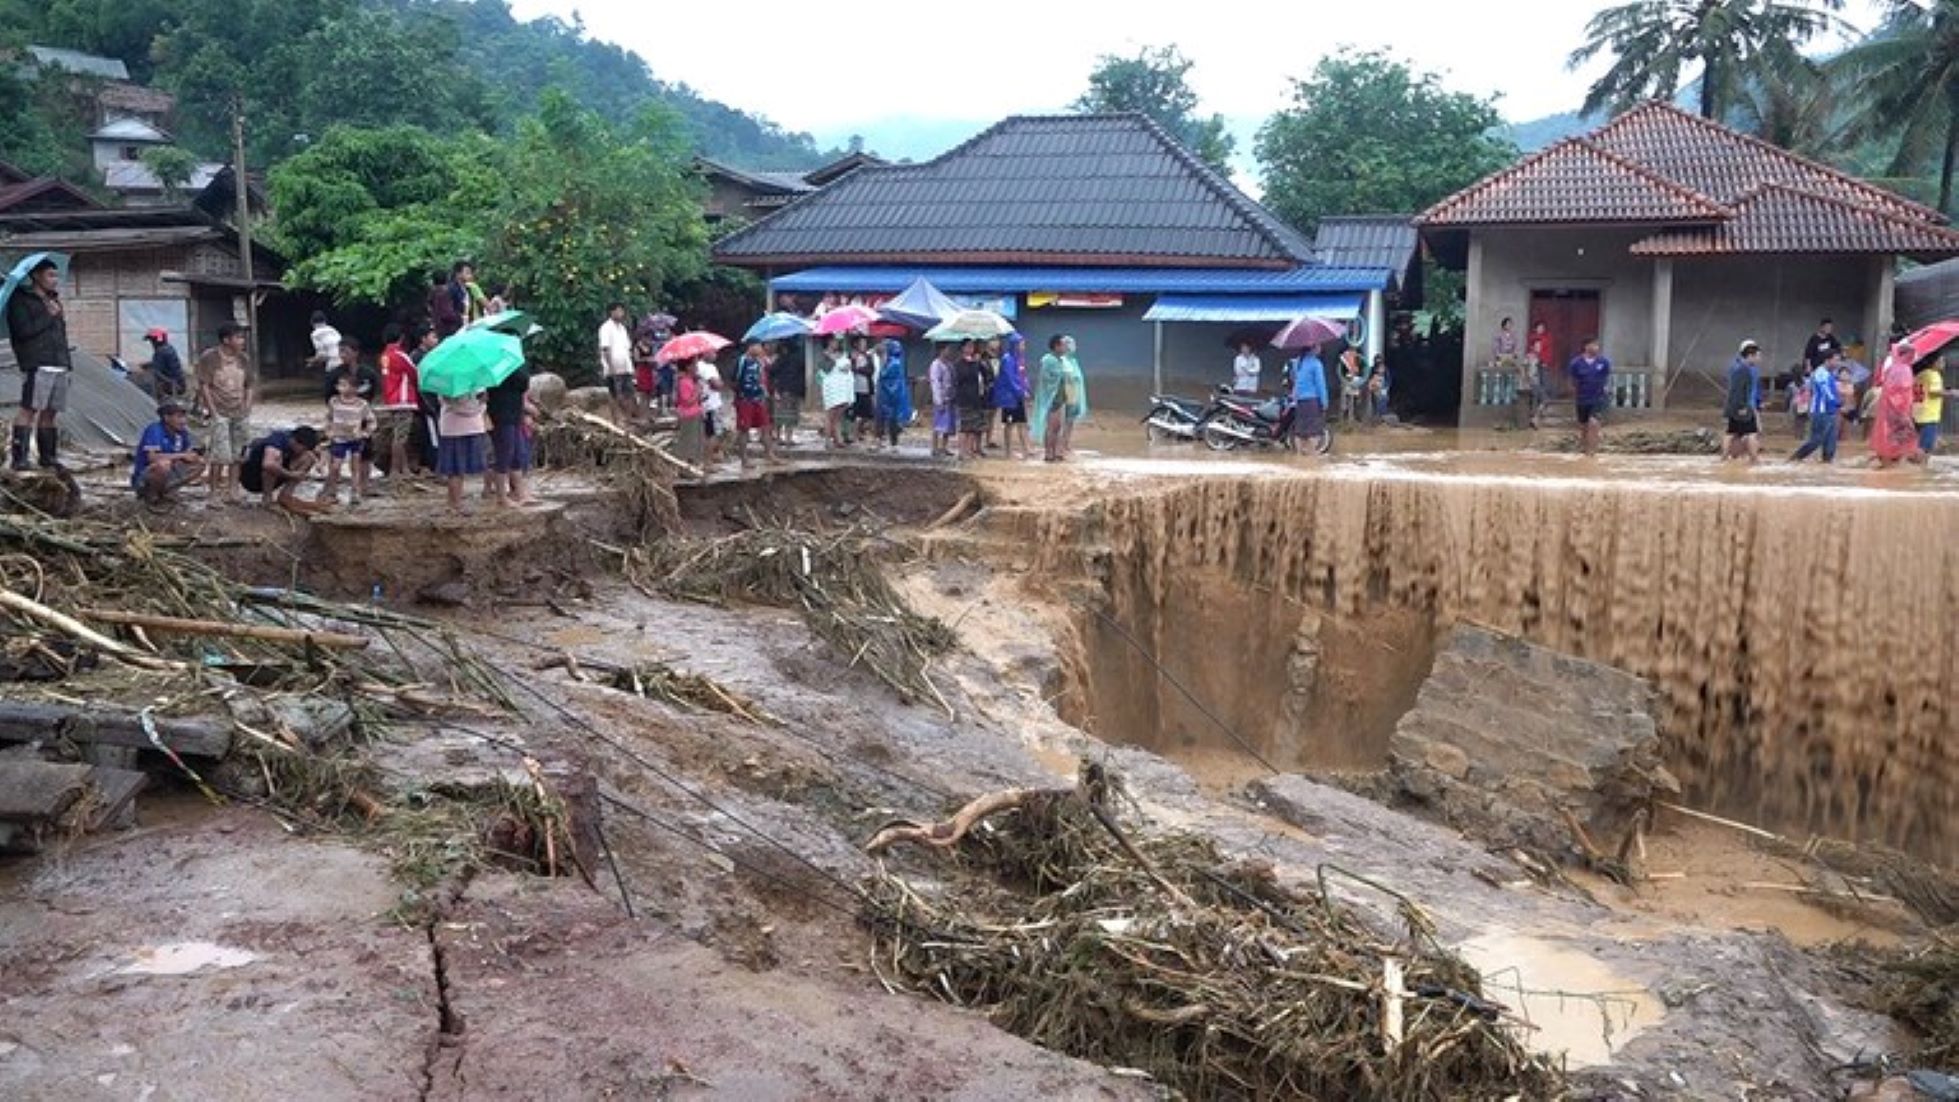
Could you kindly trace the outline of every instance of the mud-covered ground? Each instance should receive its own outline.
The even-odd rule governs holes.
[[[406,790],[472,770],[516,767],[524,753],[589,769],[599,779],[618,876],[548,880],[487,872],[462,885],[433,924],[399,923],[385,855],[361,837],[297,837],[258,811],[209,807],[192,794],[144,801],[139,830],[89,839],[0,873],[0,1095],[23,1098],[1145,1098],[1156,1090],[1135,1077],[1040,1050],[940,1002],[888,992],[875,979],[849,887],[874,868],[860,845],[891,817],[932,818],[979,792],[1016,785],[1066,785],[1082,755],[1113,765],[1157,825],[1208,832],[1232,855],[1259,858],[1302,887],[1336,865],[1413,897],[1525,1017],[1533,1044],[1568,1056],[1584,1092],[1596,1097],[1838,1098],[1846,1087],[1840,1066],[1903,1045],[1888,1021],[1853,1008],[1857,977],[1811,946],[1841,939],[1894,940],[1892,923],[1825,913],[1789,895],[1722,891],[1720,882],[1775,878],[1775,861],[1718,829],[1668,827],[1655,837],[1653,863],[1688,875],[1636,891],[1595,883],[1590,894],[1541,887],[1464,837],[1298,775],[1272,775],[1216,746],[1175,760],[1087,737],[1056,714],[1081,578],[1043,576],[994,551],[1027,531],[1015,510],[1075,510],[1111,489],[1188,475],[1159,458],[1155,469],[1113,459],[1057,475],[1038,466],[981,464],[989,510],[933,537],[930,555],[901,572],[904,593],[955,628],[962,646],[930,671],[949,705],[904,703],[782,610],[712,608],[654,599],[606,572],[602,557],[570,554],[593,501],[534,522],[554,532],[549,561],[535,561],[517,540],[460,605],[417,609],[452,621],[480,653],[536,690],[519,720],[397,726],[370,753]],[[909,484],[900,467],[715,487],[690,497],[686,521],[700,533],[773,515],[925,525],[975,485],[941,467]],[[657,660],[713,678],[774,717],[767,724],[689,712],[534,667],[563,653],[620,664]],[[158,524],[247,533],[264,547],[223,550],[243,572],[307,571],[311,532],[255,510],[167,515]],[[1334,890],[1389,919],[1393,900],[1334,875]],[[379,503],[373,524],[413,526],[419,506]],[[897,852],[893,867],[925,879],[941,872],[933,857]],[[499,527],[486,516],[442,538]],[[388,601],[411,599],[389,576]]]

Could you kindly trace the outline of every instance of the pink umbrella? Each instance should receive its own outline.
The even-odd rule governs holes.
[[[812,334],[816,336],[826,336],[842,334],[858,330],[867,330],[869,325],[878,321],[880,317],[876,310],[860,305],[851,304],[833,308],[816,321]]]
[[[705,331],[696,331],[679,335],[668,341],[655,356],[656,363],[664,364],[704,357],[709,357],[732,344],[729,340],[711,332]]]
[[[1347,336],[1346,324],[1319,317],[1307,315],[1295,319],[1282,328],[1272,340],[1272,346],[1280,349],[1294,350],[1312,347]]]

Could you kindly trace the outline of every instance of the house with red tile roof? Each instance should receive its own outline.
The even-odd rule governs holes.
[[[1441,201],[1415,219],[1425,243],[1441,264],[1466,272],[1466,322],[1461,411],[1465,424],[1492,420],[1507,393],[1492,365],[1493,342],[1503,318],[1512,318],[1520,341],[1541,321],[1552,337],[1552,400],[1569,396],[1562,368],[1587,337],[1597,337],[1616,367],[1615,404],[1627,410],[1698,407],[1717,396],[1726,367],[1743,339],[1763,346],[1765,367],[1778,371],[1800,362],[1805,342],[1823,317],[1832,319],[1845,343],[1874,357],[1890,329],[1894,280],[1900,256],[1930,261],[1959,255],[1959,233],[1930,207],[1660,101],[1650,101],[1585,134],[1553,144]]]

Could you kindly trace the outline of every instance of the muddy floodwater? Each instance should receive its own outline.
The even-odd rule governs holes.
[[[1097,486],[1076,510],[1040,508],[1048,471],[1014,472],[1023,512],[1007,519],[1040,573],[1095,578],[1106,591],[1108,619],[1086,621],[1075,716],[1159,749],[1173,733],[1216,727],[1193,713],[1189,695],[1223,710],[1228,724],[1287,765],[1339,768],[1379,764],[1379,742],[1424,676],[1428,641],[1438,624],[1474,623],[1644,676],[1660,690],[1667,759],[1697,803],[1778,830],[1883,842],[1937,860],[1959,852],[1959,634],[1951,630],[1959,584],[1959,480],[1944,460],[1927,470],[1722,465],[1709,458],[1457,453],[1358,456],[1327,461],[1224,458],[1186,447],[1131,457],[1083,456],[1081,476]],[[1301,744],[1296,734],[1326,725],[1288,720],[1287,653],[1302,614],[1331,617],[1344,637],[1324,649],[1350,686],[1340,741]],[[1142,652],[1187,673],[1191,695],[1163,682]],[[1125,654],[1116,632],[1133,633],[1141,644]]]
[[[587,772],[603,799],[608,868],[588,881],[483,869],[422,925],[401,925],[387,846],[360,832],[311,834],[241,803],[214,809],[188,786],[144,797],[138,828],[0,867],[0,994],[15,1023],[0,1032],[0,1093],[9,1097],[240,1097],[1157,1098],[1155,1084],[1003,1032],[984,1013],[886,989],[851,889],[888,865],[927,891],[971,875],[963,858],[914,850],[867,856],[863,841],[883,822],[937,820],[982,792],[1069,784],[1085,759],[1122,776],[1138,829],[1191,831],[1307,895],[1344,869],[1330,896],[1398,938],[1408,901],[1473,966],[1523,1044],[1560,1062],[1591,1097],[1842,1098],[1844,1065],[1910,1043],[1866,1004],[1831,946],[1904,944],[1924,931],[1897,900],[1829,906],[1808,890],[1815,868],[1733,825],[1669,815],[1652,823],[1634,883],[1592,870],[1534,879],[1503,849],[1367,789],[1462,624],[1542,646],[1591,673],[1651,683],[1648,728],[1687,805],[1801,842],[1812,835],[1885,844],[1948,866],[1959,851],[1959,631],[1959,471],[1728,465],[1699,456],[1578,456],[1517,449],[1524,435],[1388,429],[1344,435],[1326,460],[1145,445],[1135,424],[1100,413],[1070,464],[932,462],[913,444],[895,453],[794,451],[788,464],[679,487],[676,538],[710,541],[763,529],[876,528],[896,549],[884,573],[908,606],[949,626],[957,644],[927,665],[934,696],[905,701],[782,604],[686,603],[620,574],[619,504],[593,472],[539,474],[550,509],[446,518],[435,489],[383,489],[354,514],[309,527],[256,509],[188,509],[151,520],[183,537],[227,536],[224,564],[240,581],[372,600],[452,627],[474,655],[536,691],[518,710],[409,719],[355,748],[411,799],[468,773],[524,771],[527,758]],[[712,681],[757,714],[704,712],[590,674],[655,664]]]

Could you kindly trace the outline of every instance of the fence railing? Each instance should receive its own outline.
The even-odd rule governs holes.
[[[1614,371],[1609,380],[1611,407],[1623,409],[1653,409],[1662,398],[1658,372],[1633,369]],[[1472,400],[1476,406],[1499,407],[1512,405],[1517,401],[1518,373],[1509,369],[1489,368],[1476,371],[1473,381]],[[1568,385],[1562,388],[1564,401],[1569,399]]]

